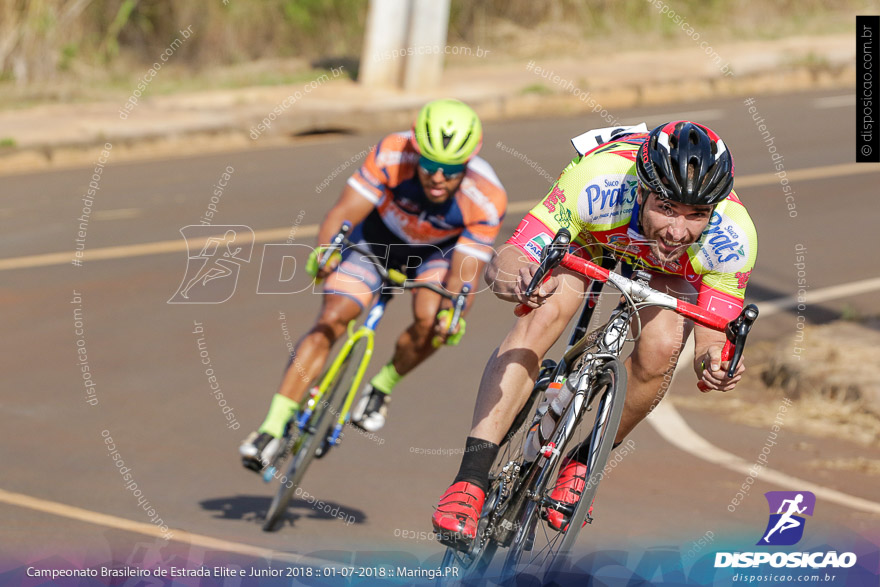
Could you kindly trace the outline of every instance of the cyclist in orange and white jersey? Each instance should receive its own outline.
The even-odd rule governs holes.
[[[350,177],[341,196],[320,225],[317,248],[308,260],[312,275],[325,280],[322,310],[314,325],[297,343],[278,392],[273,398],[268,415],[259,429],[251,434],[239,448],[244,466],[257,472],[279,450],[285,426],[306,399],[309,385],[319,376],[333,343],[345,332],[347,324],[378,296],[382,281],[373,263],[348,248],[318,271],[317,256],[346,220],[354,226],[349,240],[367,247],[390,268],[402,269],[410,279],[437,282],[456,295],[465,283],[474,283],[494,254],[493,244],[506,211],[507,195],[491,166],[477,155],[482,142],[482,127],[476,112],[460,101],[448,99],[432,101],[422,108],[410,132],[394,133],[383,138],[369,154],[361,168]],[[457,331],[447,337],[444,323],[452,303],[427,289],[419,289],[414,293],[413,322],[399,337],[393,357],[367,385],[352,413],[352,422],[370,432],[382,428],[393,386],[435,351],[434,337],[448,344],[457,344],[464,332],[464,321],[460,319]]]
[[[541,250],[562,227],[575,236],[575,253],[594,258],[607,252],[632,267],[652,272],[651,287],[689,301],[722,316],[734,319],[742,308],[746,285],[757,255],[757,240],[753,223],[733,189],[734,164],[727,146],[713,130],[689,121],[673,121],[651,131],[626,129],[576,157],[560,176],[548,195],[530,211],[487,269],[486,280],[500,299],[526,304],[536,310],[519,319],[492,356],[482,378],[472,424],[458,475],[441,499],[431,520],[443,543],[462,549],[474,538],[487,487],[489,470],[497,455],[501,441],[531,391],[542,359],[582,304],[587,285],[581,277],[561,268],[529,298],[524,293],[537,269]],[[632,354],[627,358],[628,388],[616,443],[620,443],[665,394],[664,377],[671,375],[693,324],[674,313],[651,308],[641,311],[641,331]],[[725,334],[696,326],[694,370],[705,390],[732,391],[745,369],[741,361],[732,379],[726,376],[727,363],[720,360]],[[565,456],[551,499],[575,504],[585,485],[588,442]],[[562,513],[549,508],[548,523],[559,531],[569,524]]]

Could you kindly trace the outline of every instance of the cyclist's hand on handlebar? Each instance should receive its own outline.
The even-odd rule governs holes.
[[[557,276],[552,275],[538,287],[531,296],[526,296],[525,293],[533,277],[538,270],[539,266],[534,264],[530,264],[520,269],[517,283],[514,289],[514,294],[519,302],[531,308],[537,308],[544,304],[549,297],[553,294],[559,285],[560,282]]]
[[[744,362],[740,360],[732,378],[727,378],[727,371],[730,365],[728,361],[722,361],[722,345],[712,346],[700,357],[694,362],[699,379],[700,388],[704,393],[710,391],[732,391],[740,380],[745,370]]]
[[[449,308],[439,311],[435,318],[434,329],[434,336],[432,342],[433,346],[436,348],[443,344],[454,346],[458,345],[465,333],[466,328],[466,324],[463,317],[459,317],[455,328],[450,331],[450,324],[453,314],[453,308]]]
[[[319,281],[324,279],[338,267],[341,259],[341,255],[338,251],[334,251],[322,268],[320,262],[325,253],[329,249],[325,246],[319,246],[315,249],[313,249],[308,258],[306,265],[306,271],[310,276]]]

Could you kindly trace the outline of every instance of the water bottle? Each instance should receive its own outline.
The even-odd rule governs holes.
[[[573,395],[571,388],[563,382],[554,382],[549,385],[544,399],[538,409],[535,422],[529,432],[529,438],[524,451],[525,460],[532,461],[540,454],[542,448],[550,439],[558,419],[569,403]]]

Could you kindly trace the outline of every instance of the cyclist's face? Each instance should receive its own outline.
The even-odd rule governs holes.
[[[463,174],[459,174],[450,178],[446,177],[440,168],[432,174],[418,166],[418,175],[420,182],[427,197],[430,202],[436,204],[442,203],[448,200],[458,189],[463,178]]]
[[[640,207],[640,219],[645,237],[652,242],[651,251],[663,262],[674,260],[681,256],[690,245],[696,242],[708,224],[713,208],[710,204],[693,206],[662,199],[655,193],[640,188],[638,196]]]

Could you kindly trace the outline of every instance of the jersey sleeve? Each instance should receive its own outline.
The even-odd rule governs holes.
[[[525,253],[527,257],[536,262],[540,260],[542,250],[561,228],[568,228],[574,239],[583,229],[583,224],[580,220],[577,210],[577,198],[582,188],[580,174],[573,171],[580,160],[579,156],[568,165],[543,199],[527,213],[507,243],[515,245]]]
[[[735,318],[742,310],[747,284],[757,259],[757,235],[752,221],[745,208],[734,193],[716,209],[702,240],[703,245],[699,253],[691,261],[694,268],[703,273],[698,290],[697,305],[729,320]]]
[[[403,155],[408,139],[400,134],[393,134],[385,137],[370,151],[361,167],[348,179],[347,184],[353,188],[361,195],[374,204],[378,204],[380,200],[385,194],[386,187],[396,186],[399,182],[400,169],[403,162]]]

